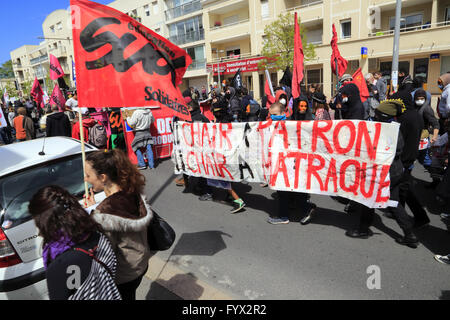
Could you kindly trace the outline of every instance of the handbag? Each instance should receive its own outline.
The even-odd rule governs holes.
[[[150,251],[165,251],[171,248],[176,238],[176,234],[172,227],[161,217],[152,209],[153,213],[153,218],[150,223],[147,230],[147,238],[150,249]]]

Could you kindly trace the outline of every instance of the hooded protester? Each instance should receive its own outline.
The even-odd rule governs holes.
[[[399,86],[398,91],[405,91],[409,93],[410,93],[415,90],[414,82],[411,76],[412,75],[409,75],[407,71],[403,70],[401,70],[399,71],[398,80]]]
[[[280,88],[277,88],[275,92],[275,102],[279,102],[280,103],[284,106],[286,114],[286,115],[288,118],[292,115],[293,111],[292,106],[293,108],[293,98],[292,98],[289,100],[287,92]]]
[[[398,117],[398,121],[400,124],[400,129],[404,142],[404,148],[401,157],[404,169],[404,172],[401,183],[399,187],[400,201],[403,207],[405,207],[405,203],[410,207],[415,219],[414,227],[419,228],[428,224],[430,221],[425,210],[412,189],[412,171],[419,152],[419,146],[421,134],[424,126],[424,121],[420,116],[416,108],[409,91],[407,89],[396,92],[390,99],[396,101],[404,105],[405,112]]]
[[[388,209],[404,233],[404,236],[396,239],[397,243],[413,248],[417,248],[418,244],[418,240],[413,231],[413,224],[411,219],[406,212],[404,206],[400,204],[396,207],[389,207]],[[401,156],[404,144],[403,141],[403,135],[399,131],[396,154],[389,171],[390,177],[390,199],[393,201],[399,201],[400,197],[399,193],[401,184],[403,177],[403,165],[401,160]],[[352,207],[359,210],[361,214],[359,228],[354,230],[347,231],[345,235],[355,238],[368,238],[374,234],[369,228],[372,224],[374,219],[374,209],[368,208],[356,202]],[[395,100],[384,100],[375,111],[375,120],[382,122],[392,122],[397,120],[406,109],[401,101]]]
[[[235,122],[239,122],[242,118],[243,112],[241,105],[241,103],[236,93],[236,89],[232,87],[228,87],[226,91],[225,98],[227,99],[228,103],[228,109],[233,118],[234,123]]]
[[[360,91],[356,85],[352,83],[347,83],[340,89],[340,93],[342,98],[342,104],[341,111],[342,119],[351,120],[365,120],[365,112],[364,107],[361,101],[360,95]]]
[[[301,95],[301,96],[295,99],[293,105],[293,110],[292,115],[289,120],[314,120],[314,116],[313,116],[311,108],[309,106],[307,97],[303,95]]]
[[[450,72],[447,72],[439,77],[438,82],[438,86],[442,93],[438,107],[438,112],[441,119],[448,119],[450,116]],[[443,120],[442,122],[441,120],[441,126],[442,124]]]
[[[71,137],[72,130],[70,121],[67,115],[63,112],[59,112],[59,107],[56,105],[52,105],[51,109],[53,113],[46,117],[46,136],[49,137],[62,136]]]

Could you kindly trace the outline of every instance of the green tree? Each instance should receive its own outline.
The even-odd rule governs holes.
[[[3,79],[7,79],[14,78],[14,74],[12,64],[12,60],[10,60],[6,62],[2,64],[2,65],[0,68],[0,78]]]
[[[262,51],[262,55],[268,58],[262,60],[259,66],[264,69],[271,69],[284,70],[288,65],[292,70],[294,54],[294,40],[295,16],[291,12],[286,14],[280,14],[277,20],[266,26],[264,30],[265,38]],[[300,31],[305,59],[306,62],[316,57],[314,45],[307,43],[306,28],[301,25],[300,17],[298,21],[300,27]]]
[[[55,81],[51,80],[50,76],[48,75],[46,75],[45,80],[47,90],[47,94],[50,96],[52,93],[55,86]],[[43,90],[45,89],[43,88],[42,88]]]
[[[10,81],[5,84],[6,91],[7,91],[10,98],[14,97],[18,98],[19,97],[19,93],[18,92],[16,89],[14,81]]]
[[[29,97],[30,97],[30,95],[32,87],[34,81],[30,80],[28,80],[21,84],[21,86],[23,95],[24,98]]]

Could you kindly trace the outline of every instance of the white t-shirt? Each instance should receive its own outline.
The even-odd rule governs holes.
[[[79,109],[81,109],[81,113],[83,114],[88,113],[88,108],[78,108],[78,101],[73,98],[70,98],[70,99],[66,101],[66,106],[70,107],[72,111],[77,112],[79,112]]]

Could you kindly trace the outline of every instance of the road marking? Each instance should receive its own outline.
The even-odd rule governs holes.
[[[227,293],[224,292],[197,278],[192,273],[187,273],[179,268],[175,262],[168,262],[154,255],[149,261],[149,268],[145,276],[150,280],[155,282],[164,287],[184,300],[236,300],[236,298]],[[185,259],[183,262],[187,262]]]

